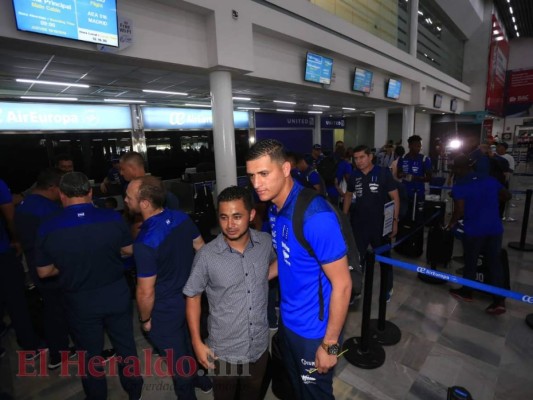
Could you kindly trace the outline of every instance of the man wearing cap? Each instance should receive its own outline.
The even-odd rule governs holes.
[[[312,150],[310,156],[308,156],[306,160],[310,167],[314,169],[318,166],[319,163],[323,160],[324,156],[322,152],[322,146],[319,144],[314,144],[312,148]]]
[[[86,374],[81,376],[84,391],[88,399],[107,399],[107,387],[103,367],[103,359],[100,355],[103,349],[105,329],[119,357],[118,370],[121,384],[131,399],[140,399],[143,382],[142,377],[136,374],[124,374],[125,364],[119,360],[137,360],[137,352],[133,335],[132,308],[128,286],[124,278],[121,255],[132,253],[132,239],[127,226],[120,215],[112,210],[94,207],[92,203],[92,190],[87,176],[79,172],[69,172],[62,177],[59,185],[60,197],[64,209],[41,225],[37,239],[36,262],[38,275],[43,279],[56,276],[64,293],[65,307],[70,330],[74,337],[77,348],[81,351],[79,360],[84,363]]]

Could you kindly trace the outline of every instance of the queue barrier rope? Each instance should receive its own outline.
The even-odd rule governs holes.
[[[513,299],[528,304],[533,304],[533,294],[528,295],[497,287],[471,280],[459,277],[455,275],[425,267],[386,257],[376,254],[376,261],[383,262],[397,267],[426,275],[434,278],[438,278],[448,282],[459,284],[500,296]]]

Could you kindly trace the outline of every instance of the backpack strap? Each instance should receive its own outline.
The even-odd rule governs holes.
[[[310,204],[316,197],[320,196],[314,189],[303,188],[298,195],[292,219],[292,225],[295,236],[298,241],[313,258],[321,265],[317,257],[309,242],[305,239],[303,229],[305,212]],[[319,286],[318,290],[319,306],[319,320],[324,321],[324,301],[322,284],[321,279],[321,275],[322,271],[320,267],[318,279]]]

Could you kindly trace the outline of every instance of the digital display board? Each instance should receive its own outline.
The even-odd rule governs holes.
[[[13,0],[13,6],[18,30],[88,42],[117,47],[119,43],[117,17],[117,0]]]
[[[395,100],[399,99],[401,91],[402,83],[401,81],[394,79],[390,78],[388,82],[386,94],[387,99],[388,98],[395,99]]]
[[[435,94],[434,97],[434,108],[441,108],[442,102],[442,95],[439,94]]]
[[[373,72],[360,68],[355,69],[354,77],[353,90],[362,92],[366,93],[370,93],[372,84]]]
[[[333,63],[333,59],[316,54],[308,52],[306,57],[305,76],[306,81],[324,84],[330,84],[331,80]]]

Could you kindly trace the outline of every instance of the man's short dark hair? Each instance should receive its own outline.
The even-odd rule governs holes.
[[[73,159],[69,154],[65,153],[61,153],[61,154],[56,155],[54,159],[54,165],[57,166],[59,165],[60,161],[73,161]]]
[[[63,175],[60,181],[59,187],[61,192],[69,198],[78,197],[83,197],[88,195],[91,190],[91,186],[88,177],[84,174],[80,172],[70,172]]]
[[[507,150],[509,146],[508,145],[506,142],[501,142],[496,146],[501,146],[505,148]]]
[[[394,154],[399,157],[403,156],[405,153],[405,148],[403,146],[399,145],[395,147]]]
[[[139,166],[145,167],[145,161],[143,157],[140,153],[132,151],[133,152],[128,152],[124,154],[120,157],[120,162],[127,163],[131,163],[135,164]]]
[[[408,138],[408,143],[409,145],[415,142],[422,142],[422,138],[418,135],[413,135]]]
[[[150,202],[155,209],[163,207],[165,203],[166,193],[164,186],[160,178],[151,175],[147,175],[134,179],[140,181],[138,192],[138,201],[146,200]]]
[[[285,162],[287,160],[285,151],[284,147],[282,143],[274,139],[264,139],[254,144],[250,149],[246,157],[246,161],[256,160],[257,159],[264,156],[270,156],[271,160],[281,163]]]
[[[250,212],[254,206],[252,194],[250,190],[244,187],[235,186],[231,186],[226,188],[218,195],[217,199],[217,203],[219,206],[221,202],[227,202],[237,200],[243,200],[244,205],[246,209]]]
[[[372,152],[370,148],[366,145],[357,145],[353,150],[353,154],[364,151],[363,152],[366,154],[371,156]]]
[[[36,188],[41,190],[45,190],[51,187],[59,187],[60,182],[63,174],[62,171],[55,167],[50,167],[41,171],[38,176],[36,182]]]

